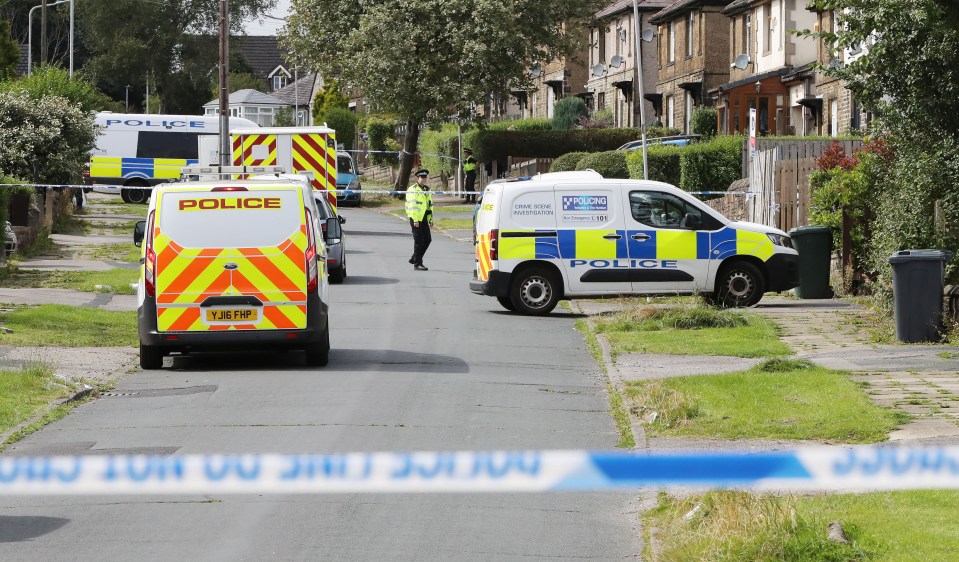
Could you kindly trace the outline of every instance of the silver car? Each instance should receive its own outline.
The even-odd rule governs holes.
[[[327,231],[326,220],[333,217],[337,218],[340,224],[346,223],[345,217],[337,215],[329,203],[326,192],[320,191],[314,191],[314,198],[319,214],[319,221],[322,226],[327,249],[327,265],[329,273],[329,280],[331,284],[338,284],[343,282],[347,276],[346,261],[346,256],[343,232],[341,228],[338,238],[330,237]]]

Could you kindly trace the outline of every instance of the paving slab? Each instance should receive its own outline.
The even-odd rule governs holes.
[[[629,353],[619,355],[616,360],[616,364],[621,371],[628,374],[628,380],[643,380],[707,374],[720,374],[748,370],[766,359],[716,356],[655,354]]]

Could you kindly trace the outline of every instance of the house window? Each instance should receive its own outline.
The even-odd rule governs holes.
[[[597,109],[601,110],[606,108],[606,99],[605,92],[598,93]]]
[[[674,114],[675,110],[674,96],[670,96],[667,101],[667,127],[672,128],[675,126]]]
[[[671,63],[675,61],[675,22],[671,21],[668,27],[668,62]]]
[[[770,52],[773,48],[775,46],[773,40],[774,21],[771,3],[767,3],[763,8],[766,24],[764,42],[764,52]]]
[[[601,27],[599,32],[598,49],[598,62],[603,63],[606,61],[606,32],[604,27]]]
[[[686,55],[689,57],[693,56],[694,50],[694,40],[695,18],[695,12],[690,12],[687,24],[687,38]]]
[[[281,74],[278,74],[273,76],[273,91],[276,91],[286,86],[287,81],[287,77]]]

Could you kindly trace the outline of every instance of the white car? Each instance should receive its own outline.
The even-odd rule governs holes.
[[[18,238],[10,222],[6,221],[4,226],[5,230],[4,232],[5,246],[5,255],[8,257],[17,252],[19,248]]]

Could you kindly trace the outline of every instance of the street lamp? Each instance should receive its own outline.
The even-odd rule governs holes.
[[[642,143],[643,163],[643,178],[648,181],[648,160],[646,143],[645,104],[644,94],[643,75],[641,40],[642,34],[642,41],[651,42],[653,35],[651,30],[645,30],[640,34],[640,23],[638,5],[638,0],[633,0],[634,22],[635,52],[636,63],[635,67],[637,75],[637,90],[634,94],[634,99],[638,102],[640,111],[640,122]]]
[[[72,79],[73,74],[74,62],[74,0],[59,0],[45,5],[49,7],[69,2],[70,6],[69,59],[69,75]],[[44,6],[41,4],[29,9],[28,16],[28,76],[32,74],[32,17],[35,10]]]

